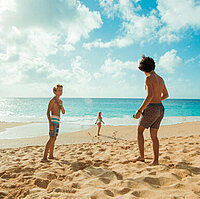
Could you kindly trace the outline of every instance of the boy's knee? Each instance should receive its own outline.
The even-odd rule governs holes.
[[[50,142],[51,143],[55,141],[55,137],[51,136],[49,140]]]
[[[152,140],[158,139],[157,138],[157,134],[151,133],[150,136]]]
[[[137,129],[138,134],[142,134],[144,132],[145,128],[141,126],[138,126]]]

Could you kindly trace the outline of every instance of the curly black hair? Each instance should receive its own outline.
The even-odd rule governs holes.
[[[144,57],[146,56],[142,55],[142,58],[139,64],[139,67],[138,67],[141,71],[145,72],[149,72],[155,69],[155,63],[153,59],[149,57]]]

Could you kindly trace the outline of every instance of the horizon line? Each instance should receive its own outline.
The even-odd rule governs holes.
[[[75,98],[80,99],[143,99],[146,97],[62,97],[60,98],[67,99],[67,98],[71,99]],[[54,96],[46,97],[34,97],[36,96],[32,97],[30,96],[28,97],[17,96],[11,97],[1,97],[0,95],[0,98],[51,98]],[[171,97],[173,98],[168,98],[165,100],[174,99],[179,99],[183,100],[184,99],[189,100],[193,100],[195,99],[200,100],[200,98],[187,98],[173,97],[175,98]]]

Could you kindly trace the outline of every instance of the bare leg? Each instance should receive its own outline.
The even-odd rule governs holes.
[[[100,134],[101,124],[100,122],[98,125],[97,123],[98,129],[97,136],[101,135]]]
[[[152,163],[152,165],[158,165],[159,163],[158,159],[159,157],[159,141],[157,135],[158,129],[152,128],[150,128],[150,133],[153,144],[154,159]]]
[[[48,152],[52,143],[53,139],[53,137],[50,137],[45,147],[44,155],[42,160],[46,161],[47,159]]]
[[[141,126],[138,126],[137,131],[138,131],[138,135],[137,140],[138,140],[138,144],[140,155],[136,160],[139,161],[144,161],[144,138],[143,133],[145,129],[145,128]]]
[[[56,141],[56,137],[53,137],[52,143],[50,147],[49,159],[53,159],[54,158],[53,154],[55,141]]]

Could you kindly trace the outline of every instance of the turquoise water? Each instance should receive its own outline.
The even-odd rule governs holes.
[[[61,120],[62,122],[62,128],[64,132],[68,132],[86,129],[94,125],[98,112],[100,111],[102,112],[103,120],[107,125],[137,125],[138,120],[133,120],[132,117],[133,113],[138,109],[143,101],[143,99],[101,98],[62,98],[64,106],[66,110],[66,114],[62,116]],[[0,98],[0,121],[11,122],[31,122],[44,123],[48,127],[47,123],[46,112],[47,108],[50,98]],[[163,102],[165,109],[165,115],[163,120],[162,125],[173,124],[190,121],[200,121],[200,99],[168,99]],[[1,133],[0,139],[4,135]],[[45,134],[47,130],[45,126]]]
[[[90,117],[96,116],[99,111],[101,111],[103,116],[109,118],[122,118],[127,116],[131,117],[133,113],[137,110],[143,101],[143,99],[135,99],[101,98],[62,98],[66,112],[66,116],[71,118],[76,117],[82,118],[86,117]],[[39,122],[45,120],[46,120],[46,112],[48,103],[50,99],[48,98],[0,98],[0,121],[35,121]],[[165,109],[165,117],[184,116],[200,116],[200,99],[168,99],[163,102]]]

